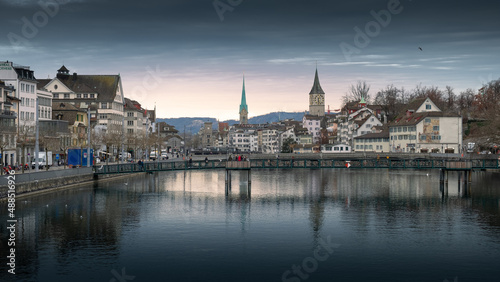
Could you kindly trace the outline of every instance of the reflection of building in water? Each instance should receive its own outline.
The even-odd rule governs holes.
[[[309,208],[309,220],[311,225],[315,240],[319,238],[322,225],[324,220],[325,200],[325,188],[327,180],[323,174],[323,170],[313,170],[309,175],[307,199],[310,203]]]

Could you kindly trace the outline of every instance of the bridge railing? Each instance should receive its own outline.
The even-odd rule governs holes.
[[[99,174],[128,173],[177,170],[198,169],[207,169],[230,168],[234,166],[250,166],[250,168],[260,168],[264,169],[275,168],[283,169],[288,168],[375,168],[402,169],[424,169],[447,168],[447,165],[452,166],[461,166],[462,160],[426,159],[402,159],[388,158],[346,159],[342,160],[334,159],[263,159],[238,162],[229,162],[225,160],[194,161],[164,162],[150,162],[140,165],[136,163],[114,164],[108,165],[94,166],[94,173]],[[479,159],[477,160],[467,160],[469,166],[473,169],[500,169],[499,159]]]

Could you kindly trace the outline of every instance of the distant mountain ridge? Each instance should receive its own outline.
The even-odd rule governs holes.
[[[184,132],[184,131],[193,133],[193,134],[198,132],[205,122],[213,122],[213,129],[218,129],[217,119],[209,117],[182,117],[180,118],[157,118],[157,122],[165,122],[170,125],[173,125],[178,131],[181,136]],[[262,124],[276,122],[287,119],[293,119],[301,122],[305,112],[272,112],[270,113],[253,117],[249,119],[249,124]],[[221,122],[227,122],[231,126],[240,122],[237,120],[227,120]]]

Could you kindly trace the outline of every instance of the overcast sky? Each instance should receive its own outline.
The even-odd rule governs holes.
[[[312,86],[316,62],[322,87],[326,94],[326,103],[332,110],[341,107],[341,98],[352,84],[364,79],[371,87],[370,95],[390,84],[411,89],[418,85],[444,87],[449,84],[458,93],[468,88],[478,89],[483,83],[500,77],[500,1],[484,0],[470,1],[380,0],[323,1],[313,0],[162,0],[0,0],[0,61],[8,60],[18,64],[31,66],[37,78],[52,78],[63,63],[71,72],[82,74],[121,74],[126,97],[136,100],[151,110],[156,105],[159,117],[206,116],[222,119],[237,118],[241,96],[242,76],[245,75],[246,94],[250,117],[274,111],[303,111],[308,109],[308,94]]]

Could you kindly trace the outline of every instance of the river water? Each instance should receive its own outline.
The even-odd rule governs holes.
[[[252,170],[250,188],[247,183],[247,172],[233,172],[231,191],[225,191],[225,170],[164,172],[152,175],[139,175],[17,199],[16,260],[16,275],[8,274],[6,263],[7,251],[6,202],[0,203],[0,226],[1,250],[0,281],[304,281],[500,281],[500,173],[474,172],[471,184],[465,187],[456,173],[451,173],[448,185],[441,187],[438,170],[413,170],[283,169],[279,170]]]

